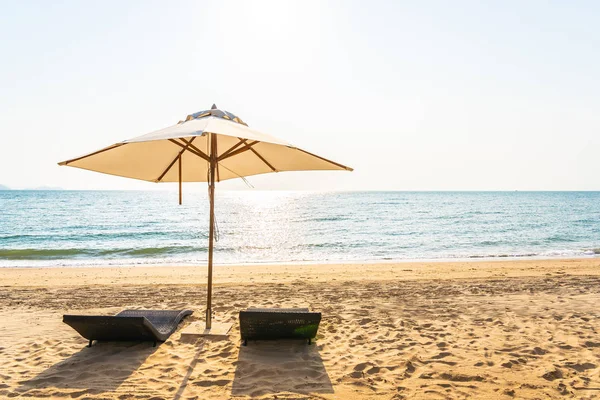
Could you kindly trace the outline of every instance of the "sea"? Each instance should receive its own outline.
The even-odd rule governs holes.
[[[217,191],[215,203],[217,229],[214,258],[216,264],[324,263],[347,262],[387,262],[411,260],[445,260],[523,258],[600,257],[600,192],[325,192]],[[101,265],[191,265],[207,263],[209,205],[206,191],[184,193],[184,203],[179,205],[176,191],[27,191],[0,191],[0,267],[96,266]]]

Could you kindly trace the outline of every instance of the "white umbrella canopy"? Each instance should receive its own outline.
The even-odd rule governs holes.
[[[214,104],[211,109],[188,115],[185,120],[175,125],[118,143],[88,154],[62,162],[58,164],[114,175],[154,182],[179,182],[179,201],[181,205],[181,194],[182,182],[208,182],[210,203],[209,230],[208,272],[206,327],[208,335],[212,326],[212,279],[214,224],[214,184],[219,181],[273,172],[319,170],[351,170],[353,169],[298,148],[282,140],[249,128],[241,119],[229,112],[220,110]]]
[[[352,169],[295,147],[284,141],[250,128],[233,114],[213,108],[213,109],[189,115],[186,120],[172,126],[118,143],[95,152],[76,158],[64,161],[59,164],[125,177],[154,182],[180,182],[179,170],[175,166],[181,156],[182,169],[181,174],[181,182],[207,182],[210,167],[209,156],[209,137],[213,134],[217,136],[217,147],[216,181],[273,172],[311,170],[352,170]]]

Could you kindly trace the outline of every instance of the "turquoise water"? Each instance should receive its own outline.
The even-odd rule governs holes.
[[[355,192],[333,193],[293,192],[217,192],[215,208],[220,236],[215,248],[215,262],[220,264],[247,263],[362,261],[516,257],[591,257],[600,255],[600,192]],[[177,192],[105,191],[0,191],[0,266],[106,265],[141,264],[186,264],[205,263],[207,258],[208,205],[206,192],[186,193],[182,207],[177,204]]]

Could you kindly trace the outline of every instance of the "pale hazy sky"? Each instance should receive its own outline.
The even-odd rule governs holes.
[[[281,173],[248,178],[257,189],[411,190],[600,190],[600,3],[593,1],[487,1],[293,2],[275,1],[158,2],[144,1],[0,1],[0,183],[16,188],[47,185],[76,189],[155,189],[158,185],[57,166],[56,162],[173,124],[190,113],[209,108],[213,103],[240,116],[253,128],[275,135],[306,149],[355,168],[354,172]],[[243,182],[220,183],[220,188],[242,188]]]

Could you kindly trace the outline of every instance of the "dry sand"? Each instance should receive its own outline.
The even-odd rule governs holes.
[[[600,259],[480,262],[216,267],[215,318],[235,323],[228,340],[182,340],[178,331],[166,342],[153,349],[151,343],[98,343],[87,349],[87,342],[61,321],[62,313],[85,313],[112,314],[124,308],[192,308],[196,313],[181,325],[202,319],[205,294],[205,267],[0,269],[0,397],[121,399],[322,398],[328,399],[487,398],[600,398]],[[324,314],[315,346],[293,341],[259,342],[240,347],[237,311],[248,306],[277,307],[307,306]]]

